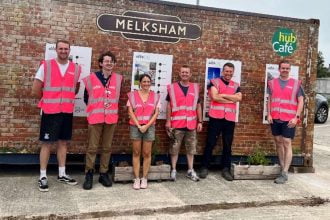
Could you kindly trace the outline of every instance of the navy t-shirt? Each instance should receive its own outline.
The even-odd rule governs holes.
[[[189,86],[184,86],[180,84],[182,83],[178,82],[179,85],[185,96],[186,96],[189,88]],[[170,97],[168,93],[165,100],[169,102],[170,101]],[[200,103],[200,97],[198,100],[198,103]]]
[[[97,77],[100,81],[104,87],[105,87],[109,80],[111,76],[110,74],[108,77],[104,77],[104,75],[102,71],[97,71],[99,72],[95,72],[95,73]],[[89,97],[87,89],[85,87],[84,94],[84,101],[87,106],[88,103],[88,99]]]
[[[186,87],[182,85],[181,84],[179,81],[178,83],[184,94],[186,97],[189,87],[190,86],[186,86]],[[178,128],[178,130],[188,131],[189,129],[185,127],[186,128]],[[169,94],[167,94],[166,99],[166,101],[170,102],[170,98]],[[200,97],[197,102],[200,103]]]
[[[229,82],[224,80],[222,77],[220,78],[225,85],[229,85]],[[207,89],[209,89],[213,86],[214,86],[212,82],[210,82],[207,87]],[[236,93],[241,92],[241,90],[239,86],[236,91]]]

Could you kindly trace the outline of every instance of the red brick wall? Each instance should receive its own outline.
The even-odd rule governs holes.
[[[261,123],[262,119],[265,65],[269,63],[278,63],[282,58],[273,52],[271,44],[272,37],[277,28],[284,27],[294,30],[298,38],[298,48],[294,54],[288,58],[293,64],[299,66],[300,74],[308,100],[305,111],[306,117],[303,127],[299,126],[295,140],[293,144],[295,149],[301,150],[305,153],[312,153],[314,96],[314,87],[316,75],[316,62],[318,31],[318,21],[312,21],[283,18],[221,10],[183,6],[172,4],[122,0],[94,1],[82,0],[78,1],[4,0],[1,3],[0,26],[1,34],[0,69],[0,151],[7,151],[30,152],[34,153],[38,152],[38,137],[40,118],[36,100],[30,97],[32,81],[40,61],[44,57],[45,43],[54,43],[58,38],[70,40],[73,45],[93,48],[92,69],[97,69],[97,56],[108,48],[118,56],[117,71],[125,76],[125,81],[120,100],[120,118],[114,139],[113,148],[114,153],[131,152],[130,146],[125,93],[129,92],[132,66],[132,56],[134,51],[170,54],[174,55],[173,78],[177,80],[177,74],[181,64],[188,64],[192,67],[193,79],[203,85],[206,58],[213,58],[239,60],[242,62],[242,77],[241,86],[243,97],[240,107],[240,118],[236,128],[235,139],[233,148],[234,154],[245,154],[249,152],[255,147],[260,146],[268,152],[275,154],[274,142],[268,126]],[[96,17],[102,13],[122,14],[125,10],[130,10],[178,16],[183,22],[199,24],[202,28],[202,38],[195,41],[183,40],[175,44],[127,40],[117,33],[106,33],[99,30],[96,25]],[[70,152],[84,153],[86,145],[87,131],[87,124],[85,118],[74,118],[74,134]],[[159,146],[161,154],[167,152],[168,140],[164,131],[164,120],[159,120],[157,126],[157,134],[160,141]],[[203,132],[199,136],[198,153],[202,153],[206,135],[206,124]]]

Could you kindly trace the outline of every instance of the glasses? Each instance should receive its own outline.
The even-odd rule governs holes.
[[[108,64],[114,64],[115,62],[114,61],[104,60],[103,63]]]

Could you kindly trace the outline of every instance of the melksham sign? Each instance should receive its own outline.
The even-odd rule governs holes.
[[[145,13],[133,11],[127,11],[122,15],[106,14],[102,14],[97,17],[97,26],[102,30],[108,32],[120,32],[122,36],[129,39],[164,42],[176,43],[180,41],[180,39],[196,40],[201,37],[201,27],[195,24],[185,23],[181,22],[181,19],[175,16],[164,15],[151,13]]]

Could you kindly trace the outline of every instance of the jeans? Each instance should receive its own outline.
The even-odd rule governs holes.
[[[235,126],[235,122],[229,121],[225,119],[218,119],[210,117],[209,120],[208,128],[207,139],[206,145],[204,151],[202,165],[204,168],[208,168],[209,166],[210,161],[212,157],[212,152],[217,142],[219,136],[221,133],[222,137],[223,149],[221,159],[221,167],[230,169],[231,163],[231,152],[232,154],[231,147],[232,145]]]

